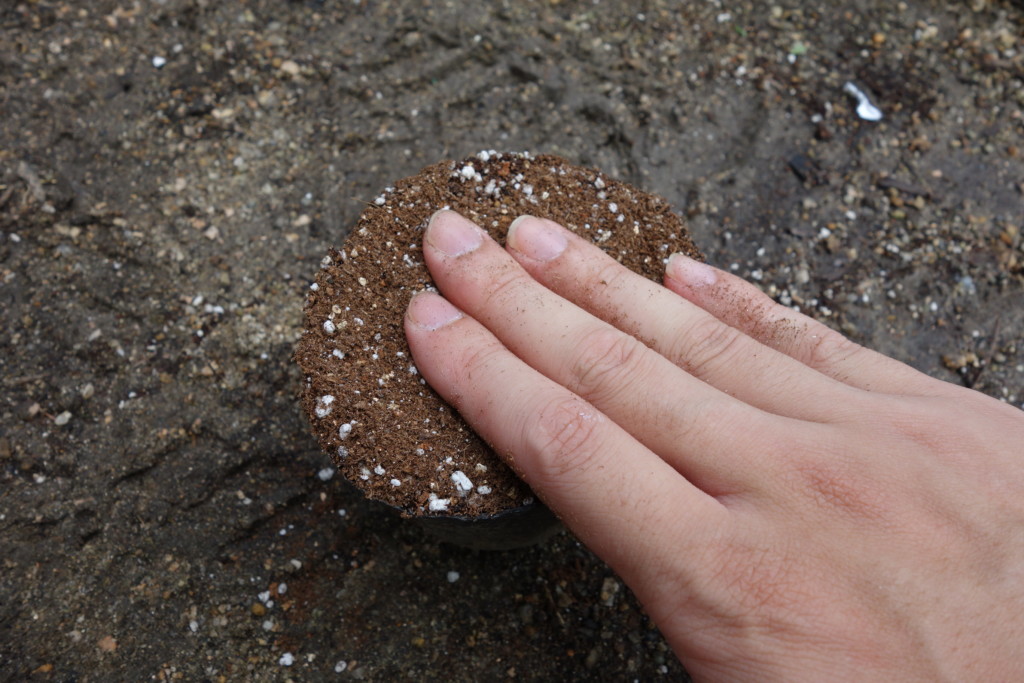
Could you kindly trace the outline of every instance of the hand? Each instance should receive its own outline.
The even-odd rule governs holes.
[[[522,217],[511,226],[506,251],[460,215],[447,210],[434,215],[425,236],[424,259],[445,298],[427,292],[413,297],[406,319],[406,335],[421,374],[512,466],[573,531],[629,584],[692,675],[705,678],[910,680],[1024,680],[1024,413],[986,396],[936,380],[855,344],[825,326],[781,306],[739,278],[678,255],[668,263],[664,288],[625,269],[592,245],[551,221]]]

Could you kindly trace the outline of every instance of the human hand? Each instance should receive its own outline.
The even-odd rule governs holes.
[[[507,251],[459,214],[446,210],[433,216],[424,241],[424,258],[445,299],[429,292],[413,297],[404,326],[416,364],[427,380],[518,473],[563,521],[629,584],[693,677],[719,679],[1024,680],[1024,413],[981,394],[927,377],[907,366],[854,344],[830,329],[775,302],[741,279],[678,255],[668,265],[664,288],[626,269],[596,247],[552,222],[524,216],[510,228]]]

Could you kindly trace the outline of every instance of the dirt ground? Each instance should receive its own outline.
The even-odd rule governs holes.
[[[291,359],[306,288],[328,247],[339,244],[365,204],[390,182],[435,161],[493,148],[555,153],[665,196],[686,217],[709,260],[751,279],[778,299],[936,377],[969,385],[1017,405],[1024,404],[1024,8],[1010,1],[677,2],[611,0],[469,3],[420,0],[100,0],[88,3],[12,0],[0,8],[0,642],[0,680],[161,680],[660,680],[686,677],[631,595],[605,566],[567,534],[527,551],[485,553],[444,545],[343,488],[315,443],[295,401],[301,377]],[[879,124],[861,120],[843,86],[848,80],[864,90],[886,115]]]

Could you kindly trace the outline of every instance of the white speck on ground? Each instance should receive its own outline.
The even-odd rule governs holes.
[[[293,665],[295,657],[289,652],[285,652],[279,660],[279,665],[289,667]]]
[[[457,571],[447,571],[447,581],[450,583],[454,583],[458,581],[460,577],[460,573]]]

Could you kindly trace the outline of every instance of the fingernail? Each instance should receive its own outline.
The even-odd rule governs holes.
[[[423,330],[435,331],[464,317],[462,313],[442,297],[431,292],[420,292],[412,298],[407,313],[410,320]]]
[[[679,253],[671,255],[666,269],[666,273],[668,277],[690,288],[697,288],[712,285],[717,281],[717,273],[712,267]]]
[[[430,245],[448,256],[456,257],[471,252],[482,244],[482,233],[473,223],[452,210],[442,210],[437,212],[430,218],[427,228],[425,238]]]
[[[540,261],[549,261],[559,256],[566,249],[567,241],[565,234],[554,224],[528,215],[519,216],[510,226],[507,237],[507,243],[515,250],[533,259]]]

